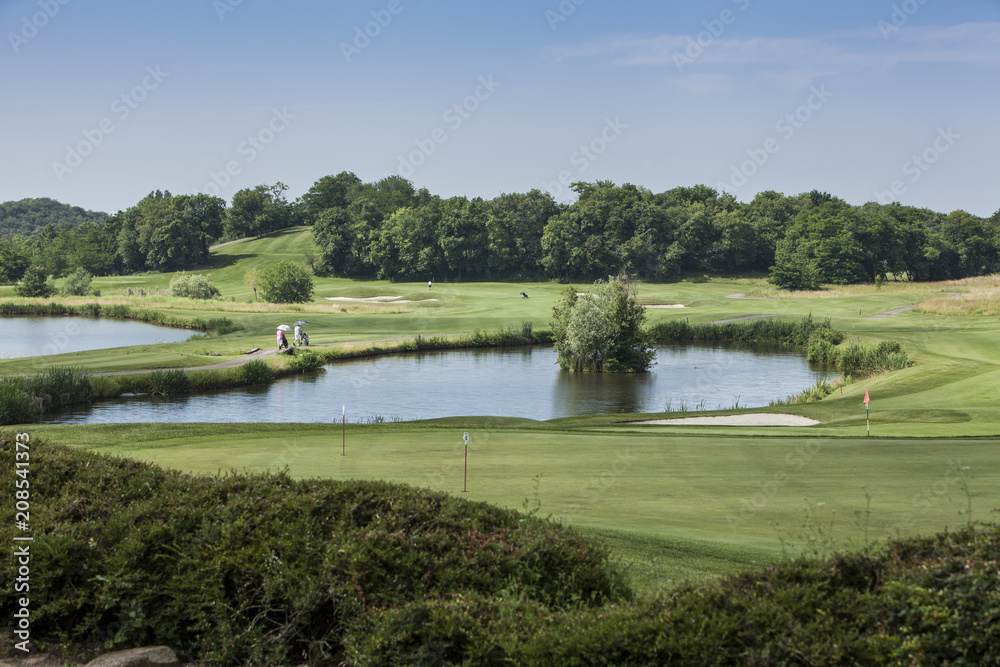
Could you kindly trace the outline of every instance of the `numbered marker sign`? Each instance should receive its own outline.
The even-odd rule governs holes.
[[[466,431],[463,436],[464,442],[467,444],[469,441],[469,435]]]

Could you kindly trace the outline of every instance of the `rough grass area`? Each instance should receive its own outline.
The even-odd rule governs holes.
[[[601,549],[570,530],[508,510],[383,482],[311,480],[294,481],[286,473],[194,476],[127,459],[82,452],[33,440],[16,455],[13,434],[0,434],[0,484],[7,490],[15,487],[15,457],[30,463],[31,593],[31,637],[34,647],[49,645],[100,650],[156,644],[167,644],[185,658],[206,665],[331,665],[341,661],[344,637],[361,623],[375,623],[389,611],[420,600],[516,598],[551,613],[628,600],[631,595]],[[14,545],[14,502],[0,508],[5,542]],[[0,615],[13,619],[18,595],[8,585],[0,595]],[[16,575],[15,558],[3,558],[3,579],[12,582]]]

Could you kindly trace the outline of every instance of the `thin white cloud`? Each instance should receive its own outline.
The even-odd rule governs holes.
[[[875,25],[868,29],[809,37],[704,38],[697,35],[617,35],[601,40],[560,47],[552,52],[554,59],[560,61],[582,58],[604,58],[612,63],[624,66],[669,66],[683,75],[720,66],[739,66],[753,68],[763,77],[800,82],[806,79],[848,69],[868,69],[885,70],[907,64],[964,66],[1000,68],[1000,22],[985,22],[940,26],[899,27],[885,38]]]

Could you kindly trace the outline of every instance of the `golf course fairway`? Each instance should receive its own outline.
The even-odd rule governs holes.
[[[548,516],[604,540],[642,591],[666,590],[685,578],[697,580],[760,567],[785,556],[860,549],[886,538],[931,533],[977,521],[994,521],[1000,501],[1000,321],[995,277],[936,283],[888,282],[880,286],[846,286],[811,292],[782,293],[757,278],[638,285],[640,303],[684,308],[648,309],[648,323],[686,317],[692,324],[755,316],[829,319],[851,342],[898,341],[914,362],[911,367],[844,385],[820,401],[705,414],[776,412],[805,416],[821,423],[806,427],[641,425],[635,421],[681,415],[599,415],[542,422],[471,415],[413,423],[340,424],[340,406],[316,406],[332,416],[322,424],[149,424],[16,427],[36,437],[197,473],[288,469],[294,477],[389,480],[445,491],[466,498]],[[196,368],[239,357],[247,349],[273,346],[274,324],[306,318],[313,344],[365,346],[374,341],[490,330],[531,321],[536,330],[548,329],[553,306],[568,286],[551,283],[464,283],[406,284],[317,277],[314,302],[293,306],[257,303],[241,278],[250,267],[315,251],[308,231],[297,228],[215,250],[208,273],[225,298],[201,302],[156,294],[168,284],[172,274],[94,279],[104,297],[59,299],[64,303],[122,303],[183,318],[228,317],[243,328],[235,333],[179,343],[0,361],[0,375],[36,373],[49,367],[72,366],[93,372],[165,368]],[[375,296],[399,297],[383,304],[360,300]],[[464,476],[465,432],[469,433],[467,481]],[[10,297],[9,288],[0,288],[0,299],[24,302]],[[868,414],[861,402],[867,388],[871,397]]]

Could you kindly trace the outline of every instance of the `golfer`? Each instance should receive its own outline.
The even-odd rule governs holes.
[[[295,345],[301,344],[302,340],[302,329],[301,325],[296,324],[294,328],[294,341]]]
[[[279,329],[277,331],[277,340],[278,350],[288,347],[288,343],[283,330]]]

